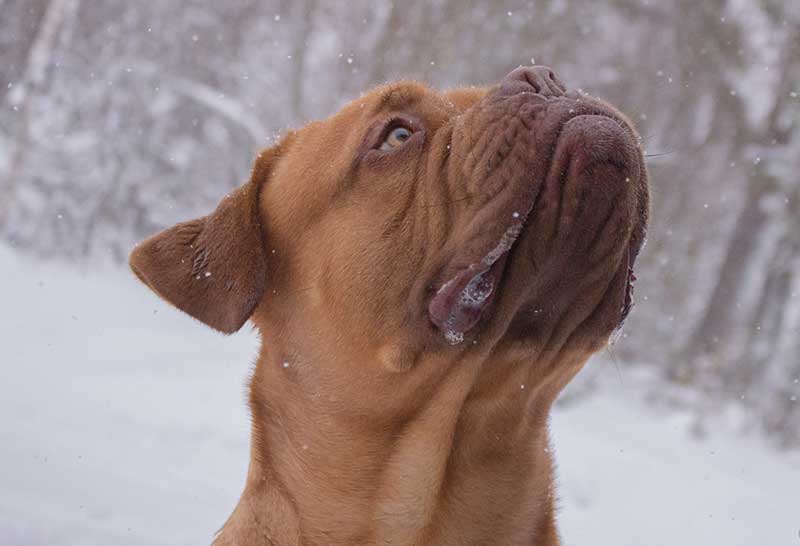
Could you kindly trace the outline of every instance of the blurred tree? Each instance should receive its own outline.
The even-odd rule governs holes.
[[[246,176],[254,153],[287,128],[330,113],[368,87],[399,78],[418,78],[438,87],[491,84],[519,64],[535,62],[553,66],[567,84],[606,98],[628,112],[644,138],[652,180],[653,210],[649,243],[639,264],[636,319],[629,322],[615,353],[626,359],[660,367],[666,378],[700,387],[711,405],[743,398],[757,418],[790,442],[800,442],[798,406],[800,363],[800,234],[798,179],[800,155],[800,3],[787,0],[665,0],[660,2],[633,0],[506,0],[469,4],[456,0],[353,0],[346,5],[326,0],[250,0],[132,3],[121,0],[81,4],[73,0],[0,0],[0,233],[20,247],[49,256],[76,259],[105,256],[122,261],[133,242],[165,225],[203,212]]]
[[[28,13],[36,13],[33,26],[36,30],[29,47],[21,49],[27,51],[25,63],[20,71],[20,80],[6,85],[9,90],[6,96],[12,110],[18,114],[15,125],[14,134],[3,184],[2,198],[0,202],[0,228],[7,222],[9,208],[16,198],[18,178],[27,154],[33,146],[30,140],[30,128],[33,105],[39,94],[46,90],[47,76],[59,32],[69,9],[77,9],[77,0],[50,0],[45,3],[35,3]]]

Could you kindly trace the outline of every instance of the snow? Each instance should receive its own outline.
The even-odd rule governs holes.
[[[687,412],[654,408],[647,404],[641,388],[650,379],[632,380],[616,381],[609,368],[609,379],[599,394],[555,411],[551,425],[563,503],[560,519],[566,546],[596,545],[633,546],[668,546],[679,544],[694,546],[741,546],[759,544],[779,546],[800,544],[800,460],[797,453],[778,453],[759,436],[745,436],[725,422],[705,423],[709,430],[703,439],[694,438],[689,432],[694,420]]]
[[[257,346],[257,334],[248,330],[230,337],[218,335],[158,300],[127,272],[111,268],[79,269],[35,262],[0,247],[0,263],[4,278],[0,292],[5,311],[0,318],[0,360],[3,364],[0,386],[0,446],[0,544],[17,545],[206,545],[234,507],[243,486],[248,458],[249,419],[245,404],[245,384]],[[597,392],[558,407],[552,421],[559,482],[561,529],[566,546],[752,545],[789,546],[800,543],[800,511],[797,503],[800,469],[798,454],[777,452],[757,435],[744,436],[723,420],[705,422],[709,434],[702,440],[690,435],[692,419],[681,411],[651,404],[645,394],[653,376],[631,367],[618,371],[603,360],[590,364],[601,378]]]

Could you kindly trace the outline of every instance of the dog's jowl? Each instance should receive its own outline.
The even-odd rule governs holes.
[[[138,277],[164,299],[215,329],[231,334],[250,319],[263,340],[249,392],[252,427],[251,459],[245,491],[214,544],[243,546],[420,545],[557,545],[552,468],[547,432],[548,412],[558,393],[621,324],[631,307],[633,267],[644,238],[648,212],[647,178],[638,138],[630,122],[611,105],[566,87],[551,69],[535,66],[516,69],[494,86],[440,92],[414,82],[397,82],[370,91],[327,119],[291,132],[257,157],[250,181],[225,198],[210,215],[169,228],[138,245],[129,260]]]

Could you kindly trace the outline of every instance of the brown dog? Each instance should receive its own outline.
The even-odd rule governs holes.
[[[547,427],[549,409],[559,392],[624,319],[630,306],[632,267],[642,243],[648,215],[648,192],[642,152],[631,124],[615,108],[581,93],[569,92],[547,67],[520,67],[491,89],[468,88],[441,93],[410,81],[383,86],[350,103],[336,115],[293,132],[258,157],[249,182],[225,198],[214,213],[155,235],[133,250],[130,266],[150,288],[179,308],[221,332],[236,332],[249,317],[261,333],[263,344],[250,387],[252,422],[251,462],[245,492],[214,544],[246,546],[265,545],[555,545],[554,497]]]

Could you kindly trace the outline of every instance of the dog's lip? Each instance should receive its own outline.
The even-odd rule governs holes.
[[[508,256],[523,230],[530,209],[525,214],[515,213],[515,217],[492,248],[480,260],[461,269],[441,285],[429,302],[428,311],[431,320],[439,329],[450,344],[458,344],[462,342],[466,332],[473,328],[480,319],[483,310],[491,305],[494,300],[503,277]]]

